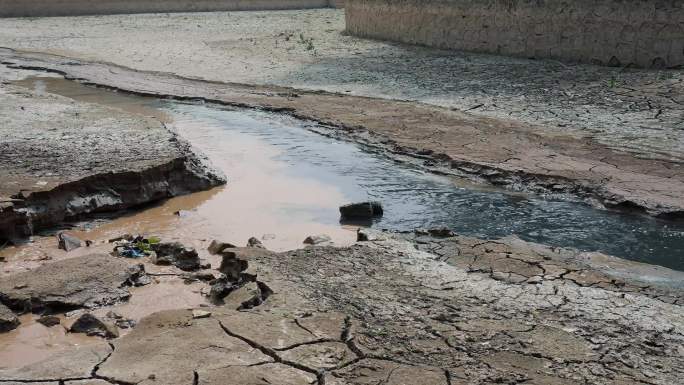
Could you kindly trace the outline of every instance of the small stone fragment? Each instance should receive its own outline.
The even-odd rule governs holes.
[[[181,275],[185,283],[189,284],[197,281],[208,282],[215,280],[216,276],[208,271],[206,272],[187,273]]]
[[[305,244],[310,245],[314,245],[327,244],[331,242],[331,237],[325,234],[321,234],[319,235],[313,235],[306,238],[303,242]]]
[[[119,319],[114,322],[114,323],[118,328],[123,329],[127,329],[135,327],[137,323],[133,320],[129,319]]]
[[[108,313],[107,311],[106,317],[110,319],[121,319],[124,317],[119,314],[113,311],[109,311]]]
[[[109,311],[106,315],[106,319],[114,321],[114,325],[121,329],[127,329],[135,327],[136,323],[134,320],[124,318],[123,316],[113,311]]]
[[[174,216],[175,215],[182,218],[188,217],[192,214],[191,211],[184,210],[180,210],[175,212],[174,211]]]
[[[209,247],[208,248],[209,253],[215,255],[220,253],[226,249],[231,248],[236,248],[236,246],[230,243],[218,241],[219,240],[213,240]]]
[[[90,313],[85,313],[78,318],[74,324],[70,327],[69,332],[74,333],[83,333],[89,336],[100,336],[108,339],[115,338],[119,336],[118,330],[114,325],[106,323],[102,321]]]
[[[60,324],[62,322],[61,321],[58,317],[54,316],[43,316],[37,320],[37,322],[47,327],[52,327]]]
[[[263,244],[260,240],[255,237],[253,237],[249,239],[247,243],[247,247],[264,248],[265,248]]]
[[[350,220],[357,219],[357,220],[370,219],[382,216],[384,213],[381,203],[377,202],[362,202],[360,203],[355,203],[344,205],[339,208],[340,213],[343,220],[346,219]]]
[[[131,242],[134,238],[132,235],[128,234],[124,234],[122,235],[108,240],[109,243],[114,243],[124,241]]]
[[[447,238],[457,236],[454,232],[447,228],[432,228],[434,229],[429,229],[428,232],[431,236],[438,238]]]
[[[212,313],[207,311],[201,310],[193,310],[192,313],[193,319],[210,318]]]
[[[57,234],[57,236],[59,243],[58,247],[68,252],[76,249],[82,247],[81,240],[71,235],[62,232]]]

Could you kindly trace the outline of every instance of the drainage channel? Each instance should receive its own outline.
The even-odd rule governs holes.
[[[515,235],[525,240],[556,246],[571,247],[586,251],[598,251],[624,258],[684,270],[684,225],[597,209],[580,202],[561,198],[533,196],[477,187],[452,178],[431,174],[409,164],[400,163],[355,144],[332,139],[314,132],[315,125],[272,113],[221,108],[214,106],[163,101],[117,94],[57,78],[35,77],[16,82],[26,87],[157,117],[188,140],[229,177],[227,187],[174,199],[160,206],[107,224],[99,230],[114,234],[118,231],[180,232],[241,242],[254,235],[262,237],[268,247],[279,250],[299,247],[304,236],[315,233],[329,233],[338,244],[353,243],[353,229],[339,224],[338,206],[347,202],[366,200],[380,200],[385,208],[385,216],[375,221],[373,227],[395,230],[436,227],[448,227],[461,234],[485,238],[496,238]],[[183,209],[181,218],[172,214]]]

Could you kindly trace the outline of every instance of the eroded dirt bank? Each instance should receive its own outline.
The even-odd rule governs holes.
[[[629,152],[617,151],[589,139],[563,135],[518,122],[473,116],[465,113],[418,103],[359,97],[265,86],[253,86],[202,81],[159,72],[143,72],[109,64],[68,59],[60,56],[2,50],[2,59],[8,66],[55,72],[86,83],[142,95],[211,102],[221,104],[266,109],[320,122],[334,128],[339,136],[363,142],[394,153],[422,159],[427,167],[514,189],[550,193],[569,193],[611,208],[642,212],[661,218],[680,219],[684,214],[684,175],[680,162],[640,158]]]
[[[4,74],[0,95],[3,101],[0,105],[0,177],[0,238],[5,240],[29,236],[35,232],[87,214],[125,209],[186,193],[202,190],[224,183],[224,177],[209,169],[202,159],[193,153],[189,145],[168,129],[158,120],[75,101],[55,95],[6,84],[10,74]]]
[[[313,247],[278,254],[261,248],[211,247],[219,256],[199,249],[200,255],[229,277],[256,277],[257,285],[249,283],[229,293],[220,305],[203,303],[137,313],[137,325],[109,343],[99,340],[62,351],[42,361],[0,370],[0,381],[7,383],[104,384],[360,384],[480,384],[503,383],[549,384],[674,384],[684,373],[682,290],[674,286],[683,280],[680,273],[617,260],[624,268],[642,272],[625,278],[616,276],[616,269],[601,269],[594,259],[569,250],[555,249],[511,239],[489,241],[457,236],[445,230],[399,234],[360,231],[360,243],[347,248]],[[129,263],[142,263],[153,279],[146,287],[163,285],[158,268],[146,258]],[[180,281],[188,276],[167,267],[163,278]],[[194,290],[209,293],[209,283],[192,283]],[[134,313],[124,305],[113,309],[125,318]],[[69,261],[49,262],[41,269],[46,270]],[[24,291],[31,290],[35,282],[27,280]],[[190,290],[175,285],[176,295]],[[114,256],[102,256],[112,259],[111,264],[124,263]],[[94,312],[104,318],[107,307]],[[132,293],[131,301],[145,292]],[[219,274],[214,269],[202,273]],[[94,246],[94,250],[111,246]]]

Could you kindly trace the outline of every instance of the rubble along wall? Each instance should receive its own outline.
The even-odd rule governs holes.
[[[220,11],[244,11],[319,8],[328,7],[330,4],[329,0],[0,0],[0,17],[28,17],[115,14],[144,13],[189,12]]]
[[[346,30],[353,35],[435,47],[534,58],[547,58],[619,66],[631,64],[641,67],[675,67],[684,65],[684,1],[680,0],[346,0]]]

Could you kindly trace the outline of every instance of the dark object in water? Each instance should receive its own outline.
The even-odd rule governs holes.
[[[384,211],[380,202],[363,202],[359,203],[355,203],[344,205],[339,208],[342,220],[359,219],[371,219],[375,217],[379,217],[383,216]]]

